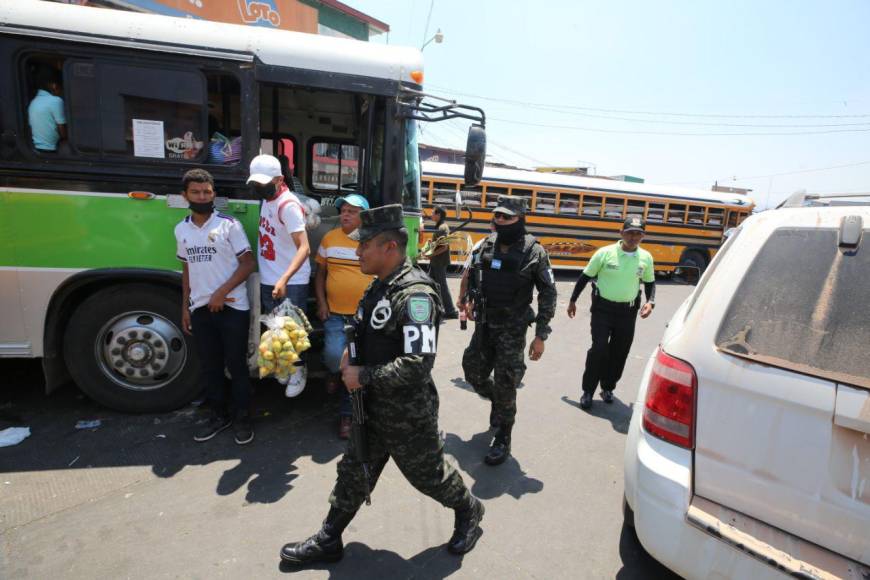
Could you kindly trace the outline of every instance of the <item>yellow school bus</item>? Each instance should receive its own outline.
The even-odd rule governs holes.
[[[554,268],[583,269],[596,249],[620,239],[620,231],[627,214],[642,214],[647,223],[646,236],[641,245],[653,255],[658,272],[671,272],[679,266],[692,266],[703,270],[721,245],[728,230],[740,224],[752,211],[754,204],[748,196],[695,189],[674,188],[606,179],[486,167],[479,185],[470,188],[463,184],[463,166],[433,162],[422,162],[422,206],[427,216],[436,204],[445,207],[452,230],[470,218],[469,222],[461,229],[464,239],[476,242],[490,231],[491,212],[499,195],[519,196],[527,200],[527,228],[548,251]],[[469,243],[452,243],[452,263],[462,264]],[[430,240],[433,228],[428,221],[426,231],[421,231],[421,244]],[[457,220],[456,203],[460,198],[464,208]]]

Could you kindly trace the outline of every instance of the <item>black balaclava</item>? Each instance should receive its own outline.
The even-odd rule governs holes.
[[[525,216],[521,216],[518,221],[508,225],[504,225],[497,222],[494,223],[497,236],[497,243],[507,245],[511,245],[516,242],[524,236],[526,232],[525,225]]]

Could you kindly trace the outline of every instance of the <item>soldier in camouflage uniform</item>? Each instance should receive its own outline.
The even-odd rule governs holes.
[[[490,425],[496,432],[485,462],[490,465],[500,465],[510,456],[511,435],[516,413],[516,390],[525,374],[524,352],[528,325],[535,322],[535,337],[529,349],[529,358],[534,361],[539,360],[544,351],[544,343],[551,331],[549,324],[555,313],[557,295],[553,274],[547,253],[534,237],[525,231],[525,199],[500,195],[492,216],[496,232],[489,235],[472,255],[469,291],[465,301],[475,318],[475,330],[462,362],[466,380],[480,396],[491,401]],[[538,312],[536,317],[532,307],[533,287],[538,289]]]
[[[349,361],[347,350],[342,363],[342,378],[349,391],[365,388],[366,428],[369,452],[370,483],[373,488],[388,459],[393,458],[402,473],[416,489],[455,511],[455,530],[447,545],[451,553],[464,554],[473,548],[481,534],[479,524],[484,512],[483,504],[471,494],[454,466],[445,460],[438,425],[439,398],[431,374],[436,354],[437,330],[441,315],[438,285],[406,259],[407,235],[401,205],[389,205],[359,213],[363,225],[350,237],[358,237],[361,271],[378,276],[364,294],[355,317],[356,329]],[[321,561],[337,561],[343,556],[342,533],[366,498],[368,483],[361,462],[356,459],[353,438],[338,465],[338,478],[329,500],[331,507],[320,531],[305,541],[285,545],[280,554],[284,561],[298,565]]]

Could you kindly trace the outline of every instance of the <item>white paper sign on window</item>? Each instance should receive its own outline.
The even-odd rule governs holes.
[[[164,125],[163,121],[153,120],[133,119],[134,156],[138,157],[165,158],[164,139]]]

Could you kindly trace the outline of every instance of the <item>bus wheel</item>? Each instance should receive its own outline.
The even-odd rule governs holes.
[[[699,251],[695,250],[689,250],[684,253],[679,265],[682,266],[689,267],[697,269],[698,275],[703,274],[704,270],[706,269],[707,263],[705,256]]]
[[[182,333],[180,321],[181,299],[178,293],[163,287],[136,284],[114,287],[99,291],[84,301],[71,316],[64,338],[64,357],[71,375],[81,390],[98,402],[112,409],[127,412],[157,412],[175,409],[191,401],[199,393],[198,365],[192,338]]]

